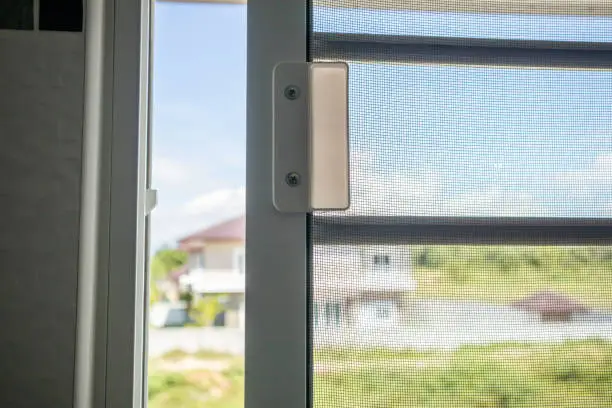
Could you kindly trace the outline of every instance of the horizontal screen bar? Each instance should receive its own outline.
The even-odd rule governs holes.
[[[612,2],[608,0],[476,0],[438,0],[434,1],[428,0],[394,0],[374,1],[352,0],[313,0],[313,6],[344,8],[358,8],[381,9],[392,11],[416,11],[449,12],[492,13],[555,15],[602,16],[612,15]]]
[[[394,62],[424,64],[436,64],[512,66],[587,69],[612,69],[612,43],[572,42],[538,41],[464,38],[405,36],[316,32],[312,33],[311,54],[310,58],[315,61],[320,60],[334,60],[368,62]]]
[[[383,244],[387,245],[424,244],[484,244],[507,245],[612,245],[612,219],[544,218],[465,218],[419,217],[353,216],[329,216],[313,215],[311,219],[311,237],[313,245],[362,245]]]

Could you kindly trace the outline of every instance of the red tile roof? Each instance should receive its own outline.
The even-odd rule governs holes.
[[[179,240],[179,244],[185,244],[194,241],[206,242],[215,241],[222,241],[245,240],[245,216],[241,216],[212,226],[185,237]]]
[[[529,311],[533,311],[541,313],[566,313],[583,312],[588,311],[588,307],[568,297],[558,293],[550,291],[542,291],[522,299],[512,304],[516,307]]]

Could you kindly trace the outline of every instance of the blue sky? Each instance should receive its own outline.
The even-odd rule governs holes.
[[[351,64],[351,118],[353,213],[367,214],[607,216],[612,212],[612,73],[589,71],[536,70],[368,64]],[[241,213],[244,208],[246,72],[246,6],[161,3],[156,6],[154,85],[153,184],[160,190],[159,205],[153,214],[152,249],[202,227]],[[612,41],[612,19],[523,16],[489,16],[429,13],[342,11],[323,9],[315,11],[314,27],[318,30],[414,35],[440,35],[555,40]]]
[[[163,244],[173,244],[176,239],[216,221],[242,213],[244,206],[246,111],[246,10],[245,6],[167,3],[156,4],[154,63],[153,184],[159,191],[159,204],[152,216],[152,250]]]

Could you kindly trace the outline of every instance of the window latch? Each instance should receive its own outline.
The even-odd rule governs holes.
[[[149,215],[157,205],[157,190],[153,189],[147,189],[146,192],[145,201],[146,199],[146,204],[145,215]]]
[[[273,96],[273,204],[278,211],[290,213],[309,212],[317,210],[346,210],[350,204],[349,177],[348,64],[339,62],[303,63],[286,62],[276,65],[273,74],[274,91]]]

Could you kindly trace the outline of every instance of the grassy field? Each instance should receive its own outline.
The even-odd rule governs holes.
[[[314,408],[487,408],[525,407],[552,408],[612,408],[612,343],[601,340],[583,340],[554,345],[548,344],[518,344],[508,343],[489,346],[467,346],[455,351],[420,352],[410,351],[392,352],[388,350],[320,350],[315,352],[313,398]],[[413,248],[414,273],[418,283],[416,296],[422,298],[442,298],[480,300],[496,303],[508,303],[541,290],[552,289],[569,295],[592,307],[612,308],[612,249],[604,247],[573,247],[424,246]],[[191,356],[181,352],[174,352],[150,362],[149,408],[243,408],[244,386],[243,360],[230,356],[202,351]]]
[[[148,395],[149,399],[149,408],[243,408],[244,390],[244,372],[242,359],[208,352],[204,352],[190,355],[179,352],[172,352],[169,357],[154,360],[150,362]],[[171,363],[180,363],[181,361],[202,362],[226,362],[226,366],[221,369],[201,368],[194,366],[185,368]]]
[[[383,408],[416,407],[497,408],[512,407],[599,408],[612,407],[612,343],[601,340],[586,340],[553,345],[507,343],[491,346],[468,346],[453,352],[427,352],[375,350],[320,350],[314,354],[315,370],[313,396],[314,408]],[[176,372],[160,370],[161,362],[152,364],[149,394],[151,408],[242,408],[244,376],[241,360],[229,359],[227,369],[216,371],[199,369]]]
[[[489,246],[426,246],[413,248],[413,255],[415,278],[418,282],[416,296],[423,298],[443,298],[481,300],[496,303],[509,303],[525,296],[541,290],[550,289],[569,295],[592,307],[612,308],[612,249],[605,247],[519,247]]]

